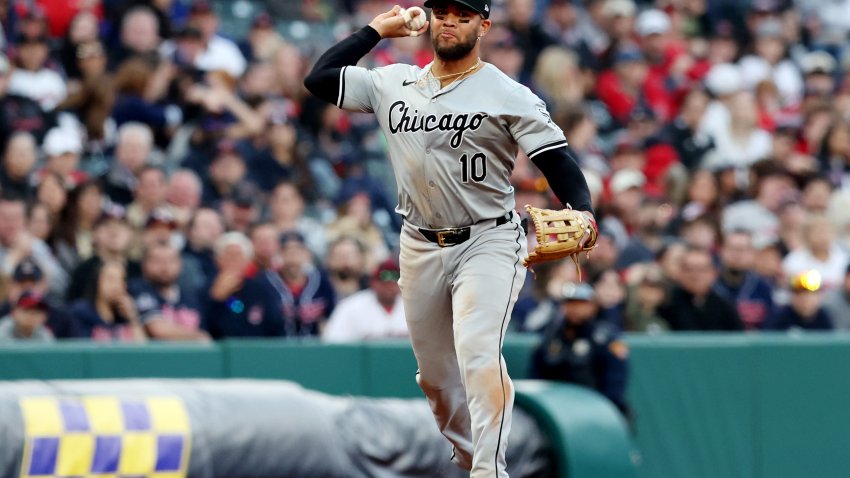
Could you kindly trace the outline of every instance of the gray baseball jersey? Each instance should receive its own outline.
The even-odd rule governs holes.
[[[464,226],[500,216],[516,207],[510,179],[519,147],[531,157],[544,151],[566,145],[564,134],[551,119],[543,102],[526,87],[512,80],[494,66],[485,63],[483,68],[470,76],[441,88],[439,82],[429,74],[429,68],[400,64],[373,69],[351,66],[342,68],[338,106],[351,111],[374,112],[387,138],[399,193],[397,212],[413,224],[433,228]]]

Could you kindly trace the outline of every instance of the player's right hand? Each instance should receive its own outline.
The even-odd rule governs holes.
[[[380,34],[381,38],[391,38],[413,36],[418,36],[428,31],[430,21],[426,21],[423,27],[415,31],[410,29],[405,25],[405,21],[401,13],[402,7],[396,5],[389,11],[378,15],[368,24]]]

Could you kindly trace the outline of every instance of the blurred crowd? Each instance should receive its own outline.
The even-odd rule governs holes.
[[[344,112],[309,95],[301,82],[322,50],[393,6],[385,0],[284,2],[179,0],[1,0],[0,13],[0,340],[84,338],[101,341],[208,340],[229,337],[319,337],[332,342],[406,335],[398,288],[396,191],[384,141],[372,116]],[[850,0],[655,0],[493,0],[492,29],[483,40],[482,56],[545,100],[555,122],[563,129],[589,184],[601,233],[596,248],[581,260],[581,281],[571,260],[540,265],[530,274],[514,311],[511,332],[540,334],[546,345],[534,358],[539,375],[590,356],[618,363],[628,354],[619,338],[623,331],[850,329]],[[424,66],[433,58],[428,37],[384,40],[361,64],[372,68],[403,61]],[[521,154],[513,172],[518,205],[560,208],[540,172]],[[290,39],[293,24],[330,32],[322,42]],[[248,31],[238,35],[221,27],[229,16],[250,11]]]

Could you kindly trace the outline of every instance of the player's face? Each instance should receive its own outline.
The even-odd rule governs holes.
[[[431,13],[431,38],[436,55],[443,59],[451,61],[461,59],[469,55],[475,47],[479,36],[485,34],[491,22],[482,18],[477,12],[457,4],[447,2],[435,5]]]

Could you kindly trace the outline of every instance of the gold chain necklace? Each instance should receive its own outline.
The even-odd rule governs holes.
[[[462,77],[471,72],[481,64],[480,56],[478,57],[476,63],[468,69],[462,72],[457,73],[453,73],[439,76],[434,76],[431,68],[429,68],[429,75],[435,80],[440,81],[444,79],[455,77]]]

